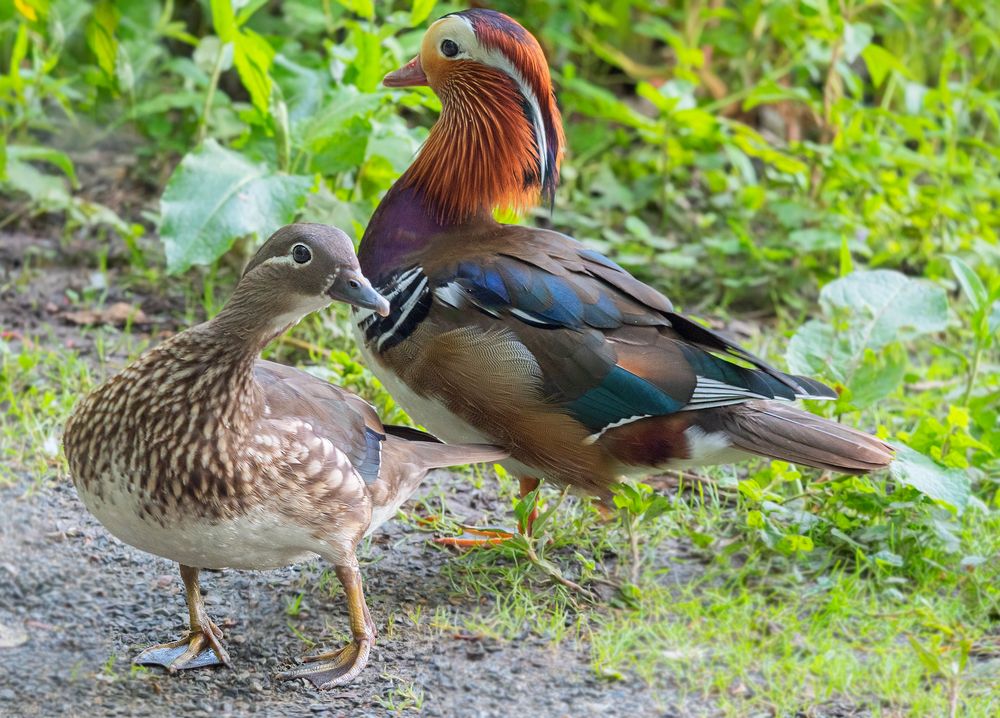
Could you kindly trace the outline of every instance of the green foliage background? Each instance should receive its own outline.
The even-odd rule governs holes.
[[[930,674],[946,675],[948,650],[968,656],[967,633],[986,633],[997,614],[997,513],[1000,508],[1000,52],[1000,4],[991,0],[871,2],[821,0],[530,2],[499,0],[491,5],[516,17],[539,37],[548,54],[570,146],[554,211],[525,218],[575,235],[663,290],[689,313],[758,318],[764,326],[751,340],[757,351],[782,357],[787,368],[826,380],[840,389],[840,400],[812,409],[872,429],[901,448],[892,475],[854,478],[820,476],[780,463],[711,473],[721,490],[737,496],[738,513],[723,529],[735,543],[812,577],[846,569],[902,600],[923,590],[954,592],[960,604],[938,643],[914,645]],[[430,90],[386,90],[380,78],[415,54],[428,21],[460,6],[426,0],[382,4],[372,0],[203,2],[6,0],[0,6],[0,189],[14,209],[0,224],[27,216],[61,212],[66,234],[85,232],[126,243],[135,274],[154,284],[166,274],[188,273],[204,286],[207,310],[232,282],[236,255],[295,217],[336,224],[358,237],[384,191],[410,162],[440,107]],[[59,143],[64,127],[94,126],[105,139],[128,134],[160,196],[157,216],[124,217],[80,195],[71,149]],[[670,516],[641,489],[620,497],[631,530]],[[346,342],[339,355],[353,382],[391,413],[394,405],[351,360]],[[713,545],[695,521],[681,531],[698,545]]]

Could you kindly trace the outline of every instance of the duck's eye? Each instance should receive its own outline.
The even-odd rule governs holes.
[[[303,244],[295,244],[292,249],[291,254],[294,261],[299,264],[306,264],[311,260],[312,254],[309,248]]]
[[[359,281],[355,279],[352,279],[348,281],[349,285],[352,289],[359,289],[361,285]]]
[[[450,39],[444,39],[441,44],[440,49],[443,55],[450,58],[457,56],[459,49],[457,43]]]

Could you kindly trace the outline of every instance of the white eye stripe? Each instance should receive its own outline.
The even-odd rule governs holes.
[[[291,256],[286,254],[286,255],[275,256],[261,262],[259,266],[272,265],[282,265],[305,266],[297,264]]]
[[[495,49],[486,49],[479,42],[471,21],[461,14],[453,17],[461,21],[464,27],[457,27],[450,38],[458,43],[461,52],[454,59],[465,56],[502,71],[514,80],[529,106],[531,115],[530,120],[538,149],[539,173],[539,182],[543,181],[548,168],[547,155],[547,138],[539,101],[534,90],[522,74],[502,51]],[[471,40],[467,43],[457,38],[466,34]]]
[[[539,158],[539,182],[545,178],[547,164],[547,139],[539,102],[534,90],[519,71],[501,51],[491,50],[485,57],[484,62],[503,71],[511,77],[518,86],[521,93],[529,104],[531,117],[530,121],[533,127]]]

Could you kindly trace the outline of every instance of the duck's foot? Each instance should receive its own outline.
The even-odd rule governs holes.
[[[144,650],[133,659],[133,663],[141,665],[158,665],[172,672],[182,670],[224,665],[231,668],[231,661],[227,652],[221,644],[222,631],[211,621],[202,630],[190,632],[186,637],[172,642],[154,645]]]
[[[503,543],[514,538],[517,534],[501,529],[487,529],[459,524],[463,534],[470,534],[478,538],[454,537],[439,537],[434,539],[434,543],[460,548],[465,548]],[[533,506],[531,511],[524,517],[524,521],[518,521],[518,532],[522,537],[530,538],[533,533],[534,524],[539,516],[537,506]],[[520,481],[520,496],[522,500],[530,494],[539,488],[539,480],[529,477],[521,477]]]
[[[209,619],[205,609],[198,581],[199,569],[183,565],[178,566],[185,586],[189,615],[190,630],[185,637],[173,642],[155,645],[146,649],[133,659],[133,663],[141,665],[159,665],[173,672],[181,670],[223,665],[231,667],[231,660],[221,641],[223,634],[220,628]]]
[[[347,684],[359,675],[368,662],[372,644],[372,640],[365,638],[350,643],[336,651],[304,657],[302,662],[312,664],[277,674],[278,680],[308,679],[318,690],[327,690],[339,685]]]
[[[459,527],[462,531],[462,535],[454,537],[437,537],[433,539],[433,543],[460,548],[467,548],[501,543],[513,539],[517,534],[499,529],[488,529],[459,524]],[[470,534],[474,537],[465,537],[464,534]]]
[[[280,680],[306,679],[321,691],[349,683],[358,676],[367,664],[377,633],[376,627],[370,616],[363,594],[361,576],[356,560],[352,553],[349,564],[336,566],[335,571],[344,588],[353,638],[352,642],[338,650],[302,658],[303,663],[314,664],[279,673],[276,677]]]

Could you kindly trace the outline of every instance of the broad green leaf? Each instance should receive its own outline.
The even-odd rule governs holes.
[[[824,286],[819,299],[826,311],[832,314],[840,311],[851,317],[846,333],[853,347],[858,350],[869,348],[877,350],[894,341],[911,339],[920,335],[942,331],[947,327],[948,309],[946,293],[941,287],[927,281],[911,279],[898,272],[890,270],[858,271]]]
[[[814,541],[808,536],[793,534],[789,534],[781,537],[778,543],[778,547],[782,550],[790,552],[811,552],[814,548]]]
[[[839,232],[833,230],[821,228],[806,228],[789,232],[788,241],[805,252],[830,251],[840,248],[843,242],[843,235]]]
[[[236,25],[242,27],[250,18],[254,14],[270,0],[248,0],[240,9],[235,19]]]
[[[71,197],[67,189],[65,181],[60,176],[43,173],[31,164],[17,160],[11,155],[7,160],[5,184],[7,188],[26,194],[38,205],[56,210],[64,209],[71,201]]]
[[[968,504],[971,492],[969,475],[961,469],[947,469],[926,456],[904,445],[896,445],[896,457],[890,467],[891,476],[902,484],[913,487],[925,495],[953,509],[960,515]]]
[[[263,37],[252,31],[243,29],[236,33],[234,43],[235,44],[233,61],[243,84],[251,97],[252,104],[263,116],[268,114],[272,82],[269,72],[275,54],[273,49]]]
[[[367,19],[374,19],[374,0],[338,0],[339,4],[355,14]]]
[[[355,169],[364,162],[371,133],[371,123],[361,118],[355,118],[342,125],[326,137],[324,142],[317,144],[310,169],[326,176]]]
[[[821,320],[810,320],[796,331],[786,348],[785,361],[791,372],[801,374],[818,374],[844,381],[844,377],[840,370],[841,366],[848,359],[845,352],[838,352],[833,327]]]
[[[211,0],[211,4],[212,20],[215,31],[223,43],[234,41],[237,30],[237,26],[234,12],[231,0]]]
[[[789,174],[805,174],[808,169],[806,165],[797,159],[778,151],[759,134],[745,125],[735,123],[731,126],[733,130],[732,142],[750,157],[755,157],[773,166],[780,171]]]
[[[873,30],[872,26],[865,23],[845,23],[843,38],[843,48],[844,56],[847,62],[853,63],[861,53],[870,43],[873,36]]]
[[[422,128],[416,132],[408,132],[404,120],[397,115],[389,118],[387,122],[373,122],[373,131],[368,140],[367,159],[379,157],[387,161],[393,174],[398,175],[405,171],[412,161],[426,133]],[[391,177],[389,183],[395,181],[395,177]]]
[[[43,19],[48,16],[49,4],[48,0],[14,0],[13,5],[21,15],[31,22],[36,22],[41,18]]]
[[[958,257],[950,256],[949,260],[953,271],[961,286],[964,294],[971,304],[973,312],[978,312],[989,301],[989,293],[979,277],[971,267]]]
[[[356,55],[352,64],[356,72],[355,84],[363,92],[373,92],[379,85],[383,76],[380,65],[381,55],[381,41],[378,35],[367,31],[359,25],[352,31],[352,41],[357,51]]]
[[[424,22],[433,10],[436,4],[436,0],[413,0],[410,13],[409,22],[411,27],[419,25]]]
[[[901,382],[908,363],[901,343],[925,334],[946,329],[948,317],[947,299],[943,289],[929,282],[910,279],[895,271],[878,270],[855,272],[828,284],[821,293],[820,300],[827,319],[809,321],[795,333],[786,350],[786,361],[791,372],[829,377],[845,385],[849,391],[848,400],[857,408],[867,406],[892,392]]]
[[[29,42],[28,35],[28,26],[23,23],[19,23],[16,37],[11,50],[9,65],[9,77],[11,88],[19,97],[23,92],[23,86],[24,82],[21,72],[21,65],[27,55]]]
[[[806,102],[810,100],[809,92],[805,88],[784,86],[769,78],[766,78],[750,89],[742,105],[745,110],[751,110],[758,106],[775,104],[783,101]]]
[[[107,0],[102,0],[95,5],[93,13],[86,27],[86,35],[87,43],[96,58],[101,69],[109,79],[114,79],[118,50],[118,43],[114,33],[118,25],[120,14],[115,5]]]
[[[79,188],[79,183],[76,176],[73,163],[69,156],[58,150],[43,146],[9,145],[7,149],[7,155],[11,161],[42,161],[56,166],[66,175],[74,189]]]
[[[325,145],[328,138],[336,135],[355,118],[366,118],[387,99],[387,95],[360,93],[355,87],[348,85],[334,90],[328,102],[319,110],[311,115],[297,131],[297,142],[309,151],[313,151]]]
[[[872,84],[876,87],[881,86],[890,71],[896,71],[905,77],[909,77],[909,72],[897,57],[884,48],[876,44],[869,44],[861,51],[861,55],[864,60],[872,80]]]
[[[277,175],[265,166],[252,163],[240,154],[220,146],[210,138],[201,148],[186,155],[169,179],[161,201],[161,221],[160,232],[166,251],[168,271],[172,273],[183,271],[195,264],[211,264],[229,249],[236,239],[245,236],[265,237],[294,218],[297,209],[302,205],[313,182],[312,177]]]
[[[115,74],[114,79],[117,85],[118,90],[131,98],[134,94],[135,77],[133,67],[125,46],[124,44],[118,44],[117,53],[115,64]]]
[[[855,407],[862,408],[869,406],[891,393],[903,380],[908,363],[905,351],[900,343],[893,343],[879,352],[868,349],[856,370],[849,378],[847,384],[850,391],[850,401]]]

